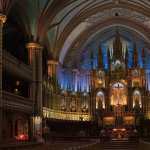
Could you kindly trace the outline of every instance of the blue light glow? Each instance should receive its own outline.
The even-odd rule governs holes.
[[[108,58],[107,53],[108,55],[107,48],[106,46],[102,44],[102,51],[103,65],[105,70],[107,70],[109,68],[108,63]]]
[[[138,50],[138,66],[141,68],[143,68],[144,64],[143,65],[142,54],[142,49],[144,48],[139,47]]]
[[[93,43],[84,50],[81,57],[81,62],[78,70],[70,70],[66,68],[66,69],[59,66],[57,70],[57,78],[61,89],[63,90],[75,92],[90,92],[91,85],[90,72],[91,70],[96,69],[96,70],[99,69],[98,66],[98,52],[100,47],[102,51],[102,59],[104,71],[109,69],[109,61],[111,60],[108,60],[108,48],[107,41],[103,42],[105,43],[99,43],[100,46],[97,45],[99,44]],[[148,49],[145,49],[145,57],[143,61],[142,55],[142,51],[144,46],[143,44],[138,44],[140,45],[136,45],[138,52],[138,64],[137,64],[140,68],[144,68],[146,71],[146,86],[149,91],[150,91],[150,53]],[[128,51],[128,59],[127,65],[128,63],[128,68],[132,68],[133,66],[133,61],[134,47],[134,43],[128,41],[127,47]]]
[[[133,64],[133,44],[130,43],[128,47],[128,68],[132,68]]]
[[[59,84],[61,89],[66,91],[79,92],[89,92],[90,90],[91,79],[90,78],[89,71],[83,70],[77,71],[79,70],[71,70],[65,69],[59,66],[57,69],[57,74],[58,84]]]

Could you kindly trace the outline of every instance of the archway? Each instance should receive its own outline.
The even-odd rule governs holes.
[[[142,107],[141,94],[139,90],[135,90],[133,93],[133,108],[138,107],[142,108],[140,107]]]
[[[96,109],[105,109],[105,97],[103,92],[101,91],[99,91],[96,96]]]
[[[126,88],[124,84],[120,82],[116,82],[112,85],[110,95],[110,104],[113,106],[121,105],[122,106],[127,105],[127,92]]]

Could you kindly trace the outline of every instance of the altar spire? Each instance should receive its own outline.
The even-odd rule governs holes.
[[[142,60],[143,66],[144,68],[145,60],[145,49],[143,47],[142,52]]]
[[[126,68],[128,68],[128,49],[126,45],[125,59]]]
[[[98,50],[98,69],[102,69],[103,67],[102,52],[101,45]]]
[[[114,59],[123,60],[122,47],[122,42],[121,41],[119,32],[117,30],[115,39],[113,43],[113,52],[114,54],[113,55]]]
[[[133,57],[133,67],[136,67],[134,68],[138,67],[138,51],[136,45],[136,43],[134,43]]]

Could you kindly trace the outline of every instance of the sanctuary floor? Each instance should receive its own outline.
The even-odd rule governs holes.
[[[75,141],[71,142],[63,141],[47,142],[47,143],[35,146],[28,148],[30,147],[15,148],[15,150],[112,150],[116,149],[120,150],[150,150],[150,143],[145,142],[133,143],[129,142],[128,144],[126,143],[124,148],[120,148],[118,147],[116,148],[116,145],[111,145],[111,142],[105,142],[105,144],[100,143],[98,139],[97,140],[85,141]],[[14,148],[10,149],[13,150],[13,149]],[[1,149],[4,150],[6,149]],[[119,144],[121,144],[120,142]]]

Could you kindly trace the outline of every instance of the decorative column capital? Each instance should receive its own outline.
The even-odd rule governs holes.
[[[29,63],[32,64],[33,60],[35,56],[34,56],[36,53],[41,54],[43,47],[38,43],[34,42],[30,42],[26,44],[26,47],[28,51],[29,57]]]
[[[54,60],[48,60],[47,63],[48,65],[55,64],[53,65],[58,65],[60,63],[58,61]]]
[[[38,43],[34,42],[30,42],[26,44],[26,48],[29,49],[38,49],[42,50],[44,48]]]
[[[0,13],[0,24],[4,24],[5,23],[7,18],[6,15]]]
[[[47,61],[48,69],[48,74],[51,78],[53,75],[56,75],[56,68],[59,63],[58,61],[54,60],[49,60]]]

